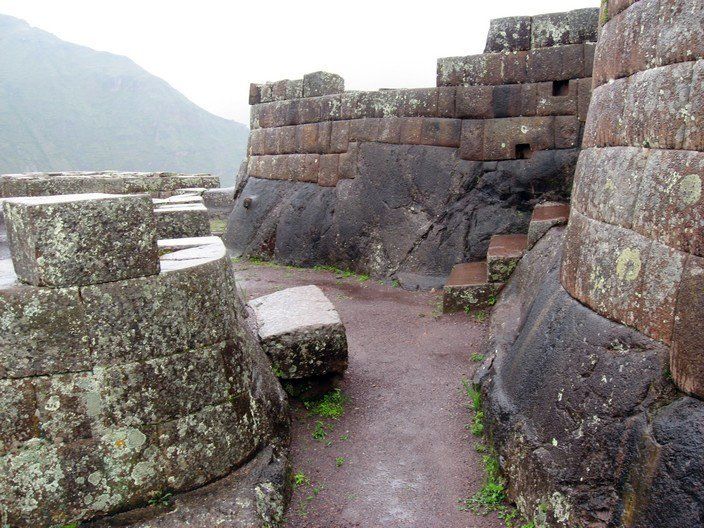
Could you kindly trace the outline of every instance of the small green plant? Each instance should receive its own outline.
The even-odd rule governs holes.
[[[473,435],[478,437],[483,435],[484,431],[484,414],[482,411],[478,411],[474,415],[470,429]]]
[[[485,321],[487,317],[487,312],[483,310],[479,310],[474,313],[474,317],[476,321],[481,323]]]
[[[345,458],[343,457],[336,457],[335,461],[336,467],[341,467],[345,462]]]
[[[399,280],[395,279],[391,282],[392,287],[397,288],[401,287],[400,286]]]
[[[490,295],[487,301],[487,302],[489,306],[493,306],[496,304],[497,300],[495,296],[494,295]]]
[[[76,523],[69,523],[71,524],[66,524],[61,526],[60,528],[78,528],[80,524]],[[9,528],[9,525],[4,525],[2,526],[6,526]]]
[[[349,440],[349,434],[344,434],[340,436],[340,440],[342,441],[346,441]]]
[[[344,413],[344,408],[346,400],[346,397],[339,388],[324,395],[320,398],[315,400],[307,401],[304,404],[306,408],[310,413],[324,418],[337,419],[341,417]]]
[[[307,476],[302,472],[297,472],[292,476],[293,484],[297,487],[299,487],[305,485],[310,485],[310,480],[308,476]]]
[[[312,436],[315,440],[322,441],[327,437],[327,433],[326,428],[324,422],[320,421],[316,421],[315,427],[312,433]]]
[[[163,492],[149,499],[148,504],[151,506],[169,506],[171,502],[173,494],[169,492]]]
[[[486,357],[482,354],[478,353],[473,353],[470,357],[471,361],[476,362],[480,362],[484,360],[485,358]]]

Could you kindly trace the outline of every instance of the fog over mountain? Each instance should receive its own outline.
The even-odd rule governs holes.
[[[208,172],[221,176],[222,185],[231,183],[238,166],[245,155],[248,131],[245,125],[216,116],[197,106],[163,80],[149,73],[127,58],[69,43],[13,17],[0,14],[0,155],[0,174],[9,172],[113,169],[120,170]]]

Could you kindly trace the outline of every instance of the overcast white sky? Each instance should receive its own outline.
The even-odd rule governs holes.
[[[434,86],[437,57],[483,53],[489,19],[503,16],[535,14],[598,6],[598,0],[537,0],[451,1],[433,0],[415,1],[349,0],[345,2],[292,0],[286,1],[188,0],[0,0],[0,13],[13,15],[69,41],[100,50],[128,56],[148,71],[164,79],[200,106],[218,115],[248,124],[249,109],[247,102],[249,83],[300,77],[306,72],[324,70],[341,74],[345,79],[347,89],[366,89]]]

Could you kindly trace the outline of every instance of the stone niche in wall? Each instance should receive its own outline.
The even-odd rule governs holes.
[[[526,232],[532,207],[543,200],[568,200],[591,93],[591,74],[598,19],[596,8],[567,13],[493,20],[485,54],[438,59],[437,88],[345,92],[341,76],[318,71],[301,78],[251,86],[251,127],[247,164],[236,193],[236,201],[224,240],[229,250],[237,255],[257,255],[299,265],[327,263],[371,273],[380,278],[396,278],[405,286],[427,288],[441,286],[454,263],[484,258],[492,234]],[[504,27],[515,26],[522,32],[520,40],[506,40]]]

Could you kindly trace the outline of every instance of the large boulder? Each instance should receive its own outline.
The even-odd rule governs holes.
[[[668,373],[668,347],[629,328],[604,318],[573,299],[558,282],[565,228],[552,228],[521,261],[494,308],[486,350],[488,359],[475,380],[481,384],[490,434],[510,484],[509,492],[522,511],[536,522],[536,526],[660,527],[700,526],[704,510],[704,473],[702,462],[704,403],[678,392]]]

